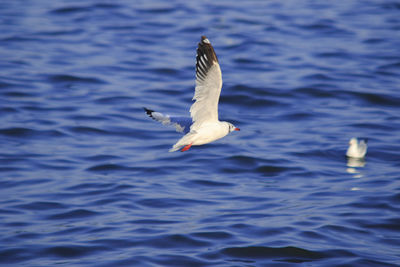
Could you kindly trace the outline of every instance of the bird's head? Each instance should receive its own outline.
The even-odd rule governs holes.
[[[229,132],[238,131],[240,131],[240,129],[236,127],[232,124],[231,123],[227,123],[227,124],[229,128]]]
[[[350,145],[356,145],[358,142],[357,138],[354,138],[354,137],[350,139],[349,144]]]

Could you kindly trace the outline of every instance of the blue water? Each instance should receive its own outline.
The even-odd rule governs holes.
[[[16,1],[0,2],[0,265],[13,266],[293,266],[399,266],[400,262],[400,6],[398,1],[364,0],[340,1],[121,1]],[[188,115],[194,88],[195,51],[201,35],[206,35],[213,44],[220,61],[224,82],[220,104],[220,117],[233,123],[242,129],[214,143],[192,148],[186,152],[168,153],[169,148],[182,136],[173,129],[157,124],[145,115],[143,107],[178,115]],[[369,138],[369,149],[365,161],[351,162],[344,157],[350,137]]]

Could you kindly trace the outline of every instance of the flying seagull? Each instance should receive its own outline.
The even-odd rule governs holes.
[[[217,57],[210,41],[203,35],[197,49],[196,64],[196,85],[193,100],[195,100],[190,109],[191,120],[177,117],[173,117],[145,108],[146,113],[151,117],[165,125],[173,125],[177,131],[186,134],[168,151],[173,152],[181,149],[182,152],[189,150],[191,146],[201,145],[209,143],[219,139],[225,136],[231,132],[240,130],[231,123],[224,121],[219,121],[218,116],[218,104],[222,86],[222,78],[221,71]]]

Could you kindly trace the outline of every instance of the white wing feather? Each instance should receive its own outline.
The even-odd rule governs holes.
[[[207,38],[203,36],[201,41],[198,46],[197,52],[196,73],[196,86],[193,100],[195,100],[190,109],[190,113],[192,118],[193,123],[190,130],[195,130],[201,127],[202,124],[206,122],[214,122],[218,121],[218,104],[222,86],[222,77],[220,67],[213,48]]]

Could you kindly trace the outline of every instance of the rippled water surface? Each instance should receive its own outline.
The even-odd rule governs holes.
[[[400,7],[399,1],[358,0],[348,1],[111,1],[16,1],[0,2],[0,265],[19,266],[288,266],[296,264],[307,266],[395,266],[400,264]],[[224,79],[219,115],[242,129],[216,142],[184,152],[168,153],[169,148],[180,138],[180,134],[149,119],[143,111],[143,106],[172,114],[187,115],[193,94],[195,50],[202,34],[212,41],[219,59]],[[348,161],[345,156],[348,141],[353,136],[369,138],[369,151],[364,161]]]

